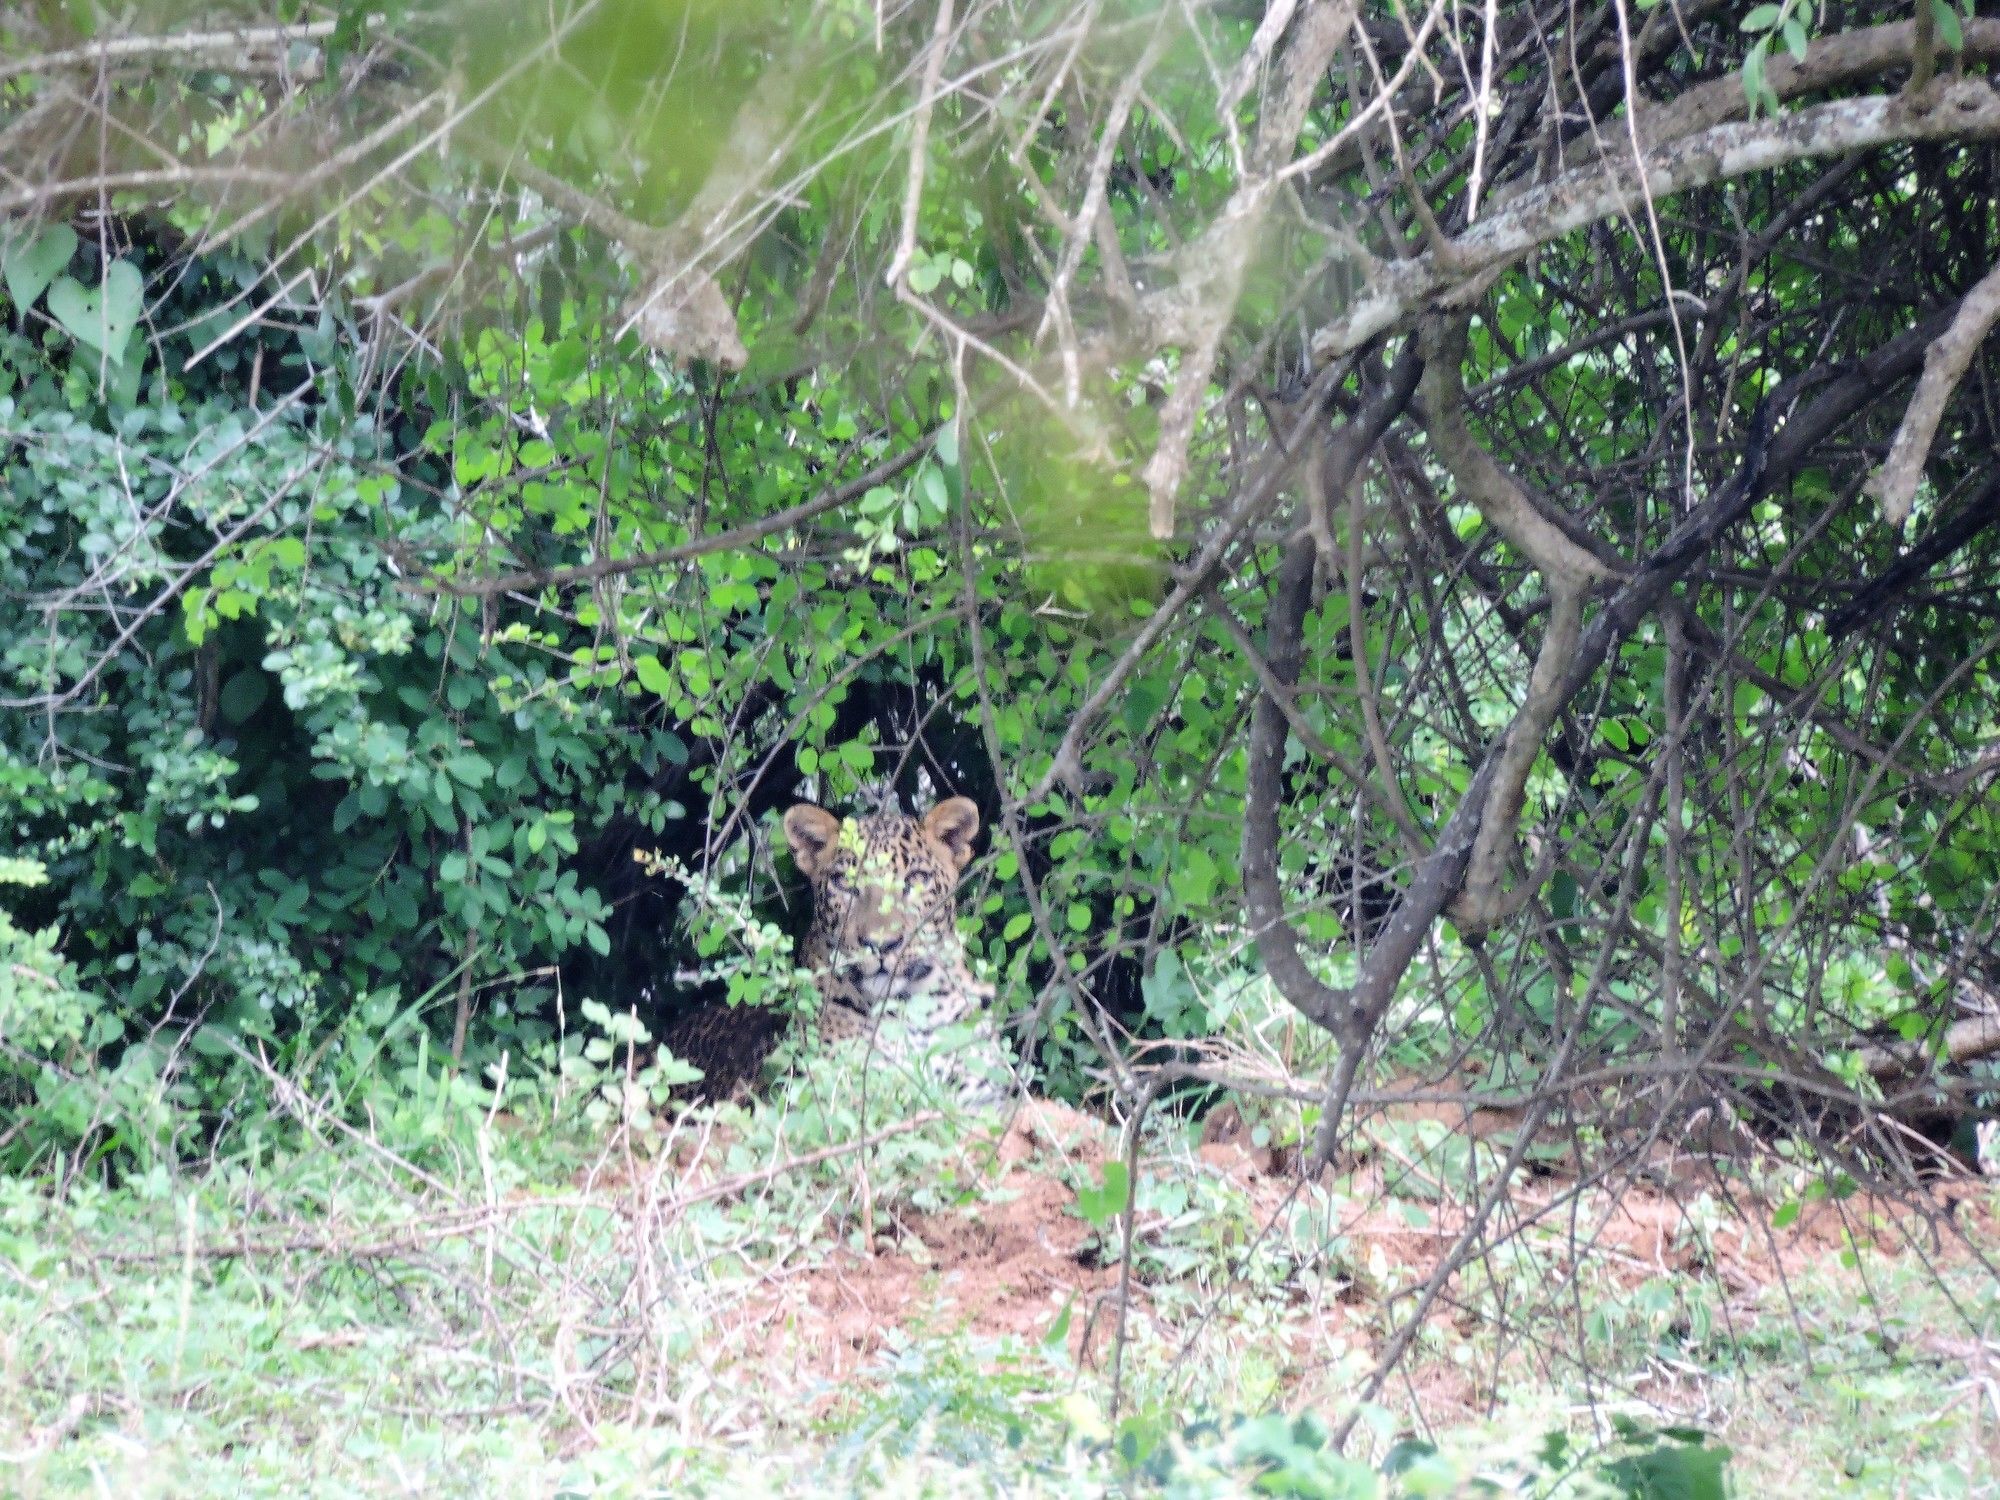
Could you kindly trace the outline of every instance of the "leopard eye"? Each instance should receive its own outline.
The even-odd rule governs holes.
[[[855,881],[851,871],[844,868],[837,868],[829,873],[828,882],[833,888],[844,893],[851,893],[855,888]]]

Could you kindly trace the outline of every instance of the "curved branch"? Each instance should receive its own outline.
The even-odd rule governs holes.
[[[1277,860],[1279,833],[1277,810],[1283,798],[1283,761],[1288,727],[1281,700],[1267,691],[1257,698],[1248,742],[1242,856],[1242,878],[1250,932],[1265,970],[1282,996],[1307,1019],[1343,1038],[1352,1012],[1352,991],[1325,984],[1300,954],[1300,936],[1287,916]],[[1302,652],[1303,619],[1310,605],[1316,550],[1311,534],[1302,530],[1286,546],[1266,618],[1267,636],[1266,659],[1272,675],[1287,693],[1298,681]]]
[[[1552,606],[1524,699],[1495,749],[1496,770],[1454,916],[1471,936],[1483,933],[1505,914],[1502,883],[1525,799],[1525,783],[1549,730],[1568,699],[1560,690],[1562,674],[1579,642],[1584,599],[1592,588],[1620,573],[1533,502],[1524,487],[1482,448],[1467,426],[1462,373],[1468,318],[1427,325],[1423,338],[1427,359],[1423,389],[1429,437],[1460,493],[1542,573]]]
[[[1599,548],[1581,527],[1567,528],[1537,505],[1517,480],[1492,459],[1473,437],[1466,421],[1462,366],[1466,351],[1468,315],[1427,323],[1421,338],[1427,368],[1421,390],[1430,442],[1464,498],[1545,576],[1554,591],[1581,590],[1613,579],[1625,571],[1608,548]]]
[[[1481,936],[1509,911],[1501,886],[1508,860],[1513,851],[1519,819],[1525,803],[1525,783],[1553,723],[1568,701],[1562,682],[1563,671],[1578,644],[1581,633],[1583,590],[1552,583],[1549,619],[1523,703],[1507,727],[1495,752],[1496,769],[1454,915],[1469,937]]]
[[[1260,958],[1282,996],[1308,1019],[1334,1033],[1344,1048],[1364,1039],[1373,1022],[1357,1032],[1354,992],[1328,985],[1315,975],[1300,952],[1300,937],[1287,916],[1277,863],[1284,752],[1288,726],[1282,701],[1267,691],[1257,698],[1248,739],[1242,869],[1247,915]],[[1266,658],[1272,678],[1288,692],[1298,682],[1303,651],[1303,620],[1310,605],[1317,544],[1309,528],[1301,528],[1287,545],[1266,617]],[[1422,369],[1421,358],[1413,347],[1403,351],[1386,384],[1328,444],[1326,492],[1342,494],[1365,456],[1413,394]]]
[[[1603,218],[1627,211],[1647,196],[1654,199],[1820,157],[1921,140],[1971,140],[2000,136],[2000,91],[1982,79],[1962,78],[1925,97],[1869,96],[1833,101],[1773,119],[1719,126],[1650,150],[1643,176],[1623,162],[1565,173],[1544,187],[1527,191],[1450,242],[1458,270],[1447,270],[1431,252],[1386,266],[1346,313],[1320,330],[1311,341],[1315,357],[1323,361],[1339,357],[1400,324],[1420,309],[1447,305],[1485,274],[1513,262],[1539,246]]]

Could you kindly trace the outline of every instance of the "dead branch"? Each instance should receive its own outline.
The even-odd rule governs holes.
[[[1779,99],[1785,100],[1886,75],[1912,64],[1918,52],[1917,23],[1910,20],[1815,37],[1801,60],[1779,51],[1768,61],[1764,78]],[[1743,116],[1749,105],[1740,76],[1732,72],[1686,89],[1669,103],[1641,109],[1639,119],[1640,138],[1649,148]],[[1962,22],[1966,59],[2000,58],[2000,19],[1976,18]]]
[[[1864,1068],[1878,1079],[1922,1075],[1939,1063],[1958,1066],[2000,1053],[2000,1011],[1956,1020],[1935,1042],[1916,1041],[1866,1045],[1857,1050]],[[1965,986],[1976,993],[1977,987]]]
[[[297,41],[324,41],[337,33],[339,22],[315,21],[294,24],[153,35],[109,36],[75,47],[0,60],[0,81],[32,74],[149,63],[164,59],[210,58],[224,60],[233,68],[244,66],[270,53],[282,57],[285,49]],[[301,79],[316,76],[316,72],[294,70]]]
[[[1300,953],[1300,938],[1287,914],[1277,866],[1279,839],[1278,809],[1283,800],[1283,754],[1288,724],[1280,701],[1266,691],[1256,702],[1248,741],[1242,862],[1246,913],[1260,959],[1283,997],[1306,1018],[1337,1035],[1345,1049],[1362,1039],[1355,1029],[1354,994],[1321,981]],[[1272,679],[1287,691],[1296,685],[1301,665],[1303,620],[1310,603],[1317,548],[1309,529],[1301,528],[1287,545],[1266,614],[1266,658]],[[1325,465],[1331,493],[1344,492],[1361,462],[1414,394],[1423,364],[1414,347],[1404,351],[1384,385],[1367,400],[1361,412],[1328,441]]]

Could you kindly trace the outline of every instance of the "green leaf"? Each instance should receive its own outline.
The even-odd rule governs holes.
[[[1754,684],[1740,679],[1733,690],[1733,707],[1740,724],[1747,728],[1758,706],[1764,700],[1765,694]]]
[[[1804,61],[1808,51],[1808,37],[1804,26],[1798,18],[1792,16],[1783,23],[1782,33],[1786,47],[1795,61]]]
[[[109,362],[122,365],[129,340],[143,307],[143,279],[136,267],[122,260],[112,263],[100,288],[88,291],[72,277],[62,276],[50,287],[47,296],[47,310],[78,343],[99,350]]]
[[[336,807],[332,819],[331,827],[335,834],[343,833],[356,822],[361,812],[360,801],[357,793],[349,792]]]
[[[1179,900],[1188,907],[1199,907],[1212,900],[1219,872],[1215,859],[1200,846],[1191,842],[1183,846],[1169,876],[1169,885]]]
[[[222,688],[217,699],[217,706],[222,714],[231,724],[240,726],[248,720],[266,700],[269,694],[269,679],[266,674],[254,667],[246,667],[233,675]]]
[[[1164,675],[1138,678],[1127,687],[1122,706],[1122,717],[1127,730],[1136,738],[1142,737],[1151,725],[1155,716],[1166,703],[1172,685]]]
[[[467,786],[476,787],[483,785],[492,775],[492,767],[484,757],[473,754],[462,754],[448,758],[445,763],[447,769],[456,780]]]
[[[77,245],[77,235],[67,224],[52,224],[43,227],[35,237],[12,241],[0,255],[0,272],[4,272],[7,290],[18,312],[25,314],[55,277],[71,260]]]
[[[1006,922],[1002,934],[1003,941],[1012,942],[1024,935],[1032,925],[1032,916],[1027,913],[1017,913]]]
[[[183,612],[183,627],[191,645],[199,647],[205,639],[209,624],[210,590],[204,586],[188,589],[182,600]]]
[[[1075,1297],[1073,1292],[1066,1300],[1056,1319],[1041,1341],[1044,1348],[1055,1350],[1065,1350],[1067,1334],[1071,1325]]]
[[[1781,11],[1778,4],[1765,3],[1753,7],[1744,17],[1740,24],[1743,30],[1751,32],[1761,32],[1770,30],[1778,21]]]
[[[938,265],[932,260],[924,259],[912,264],[907,274],[908,284],[913,291],[921,295],[931,293],[942,281],[942,273]]]
[[[11,856],[0,857],[0,883],[32,888],[47,884],[46,866],[40,860]]]
[[[1964,37],[1958,15],[1947,0],[1932,0],[1936,24],[1937,41],[1947,50],[1960,53],[1964,47]]]
[[[659,696],[668,696],[672,685],[671,675],[654,653],[636,657],[633,663],[635,674],[643,688]]]
[[[933,517],[943,517],[948,507],[948,498],[944,474],[936,466],[927,466],[922,473],[919,485],[920,492],[926,501]]]
[[[1751,48],[1744,58],[1742,72],[1746,97],[1753,115],[1760,109],[1776,112],[1777,100],[1764,75],[1769,42],[1767,37]]]
[[[1104,1163],[1100,1185],[1082,1187],[1077,1190],[1076,1205],[1078,1214],[1094,1227],[1102,1228],[1125,1210],[1130,1184],[1124,1161],[1115,1160]]]

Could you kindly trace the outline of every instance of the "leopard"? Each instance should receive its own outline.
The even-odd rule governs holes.
[[[812,893],[812,916],[798,953],[819,995],[812,1045],[829,1047],[860,1038],[902,1067],[930,1056],[941,1032],[971,1020],[983,1045],[998,1044],[978,1018],[994,998],[994,987],[972,973],[955,923],[957,885],[973,854],[981,819],[969,798],[951,796],[917,818],[890,811],[844,818],[810,802],[793,805],[781,818],[785,840]],[[746,1097],[791,1029],[791,1017],[770,1007],[702,1007],[669,1026],[660,1040],[675,1057],[702,1070],[702,1078],[681,1091],[696,1102]],[[990,1077],[954,1076],[947,1061],[946,1081],[964,1105],[988,1103],[998,1096]]]

